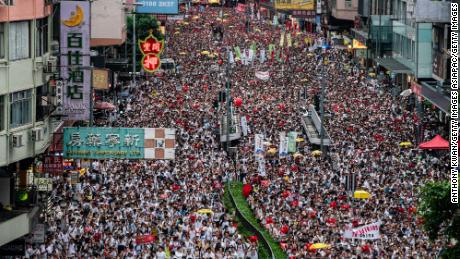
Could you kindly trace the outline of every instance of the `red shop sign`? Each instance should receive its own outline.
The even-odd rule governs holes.
[[[62,173],[63,171],[63,157],[61,156],[45,156],[44,167],[45,173],[50,173],[55,174]]]

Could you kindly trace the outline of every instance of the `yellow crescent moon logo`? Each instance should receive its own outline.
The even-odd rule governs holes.
[[[74,27],[80,25],[84,19],[84,13],[82,7],[79,5],[77,5],[76,10],[76,12],[71,12],[71,15],[69,19],[63,20],[62,21],[63,24],[69,27]]]

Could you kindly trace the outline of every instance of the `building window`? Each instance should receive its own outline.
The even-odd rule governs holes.
[[[48,19],[47,17],[36,21],[36,56],[41,56],[48,52]]]
[[[12,128],[21,126],[31,122],[32,120],[31,116],[32,112],[32,90],[25,90],[17,92],[10,94],[10,107],[11,119],[10,124]]]
[[[30,30],[28,21],[21,22],[16,22],[10,23],[9,40],[9,60],[15,60],[26,59],[30,57]]]
[[[48,102],[48,89],[46,85],[43,85],[36,88],[36,121],[43,121],[48,113],[48,107],[49,109]]]
[[[5,57],[5,25],[4,23],[0,23],[0,59],[6,58]]]
[[[345,8],[347,9],[351,9],[352,7],[352,0],[345,0]]]
[[[0,131],[2,131],[6,128],[4,127],[5,123],[5,117],[4,110],[5,112],[4,105],[5,105],[4,102],[4,96],[0,96]]]

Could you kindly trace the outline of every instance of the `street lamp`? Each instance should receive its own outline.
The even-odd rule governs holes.
[[[132,81],[132,85],[134,88],[136,81],[135,77],[136,75],[136,20],[135,11],[134,11],[131,13],[133,18],[133,23],[132,27],[133,29],[132,44],[133,64]],[[123,3],[123,5],[128,6],[144,6],[144,3],[135,2],[133,3]]]

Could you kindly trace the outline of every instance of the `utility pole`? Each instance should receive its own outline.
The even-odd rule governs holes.
[[[323,159],[325,157],[324,146],[324,134],[325,136],[324,127],[324,108],[325,88],[325,82],[324,78],[325,74],[326,56],[326,50],[324,47],[323,52],[323,57],[321,69],[321,89],[320,110],[320,118],[321,122],[320,137],[320,143],[321,155]]]
[[[132,87],[135,87],[136,81],[136,16],[134,12],[132,13],[133,19],[133,39],[132,51],[133,53],[133,68],[132,83]]]
[[[230,138],[230,125],[232,122],[231,118],[230,103],[230,82],[228,76],[228,68],[227,71],[226,90],[226,96],[227,106],[226,110],[227,114],[227,127],[226,144],[226,148],[227,156],[229,149],[230,141],[229,136]]]

